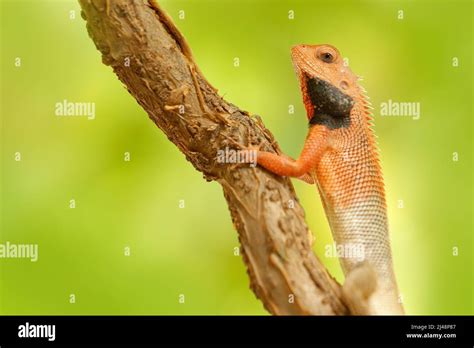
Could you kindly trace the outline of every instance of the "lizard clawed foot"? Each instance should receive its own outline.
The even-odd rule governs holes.
[[[235,153],[235,157],[228,158],[223,162],[232,164],[236,167],[247,164],[250,164],[251,167],[256,167],[257,163],[257,156],[262,144],[256,145],[258,146],[253,145],[247,146],[243,145],[234,139],[228,136],[224,135],[234,146],[240,149]]]
[[[250,163],[251,168],[252,167],[256,167],[258,162],[257,163],[258,152],[260,151],[261,145],[259,144],[258,146],[252,145],[242,148],[237,154],[237,158],[242,159],[244,160],[239,162],[241,163]]]

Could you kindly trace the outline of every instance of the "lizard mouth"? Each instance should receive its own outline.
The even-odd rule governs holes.
[[[324,125],[331,129],[344,128],[350,126],[350,114],[354,104],[354,100],[348,95],[342,92],[341,90],[330,83],[318,77],[310,76],[304,73],[303,72],[303,77],[305,85],[305,89],[311,103],[312,111],[312,115],[309,115],[310,121],[309,120],[310,125],[319,124]]]

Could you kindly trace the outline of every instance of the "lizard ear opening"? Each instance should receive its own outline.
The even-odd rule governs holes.
[[[341,81],[340,85],[341,89],[346,90],[349,88],[349,85],[347,81],[343,80],[344,81]]]

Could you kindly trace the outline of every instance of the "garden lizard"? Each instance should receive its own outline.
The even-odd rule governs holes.
[[[363,255],[345,255],[339,259],[346,277],[363,262],[368,263],[376,273],[377,282],[375,290],[369,300],[370,314],[403,314],[403,308],[399,300],[397,285],[393,269],[388,227],[384,186],[378,151],[372,127],[371,107],[364,89],[358,83],[359,78],[346,65],[337,49],[329,45],[299,45],[292,48],[292,61],[298,77],[309,124],[309,130],[301,153],[298,159],[294,160],[287,156],[257,150],[257,164],[280,176],[296,177],[317,186],[336,245],[352,246]]]

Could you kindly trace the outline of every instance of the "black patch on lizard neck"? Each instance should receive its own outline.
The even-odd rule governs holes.
[[[312,116],[309,122],[310,126],[317,124],[324,125],[330,129],[335,129],[349,127],[350,123],[350,113],[354,104],[353,99],[328,82],[318,78],[312,77],[307,77],[306,79],[307,89],[314,111]]]

